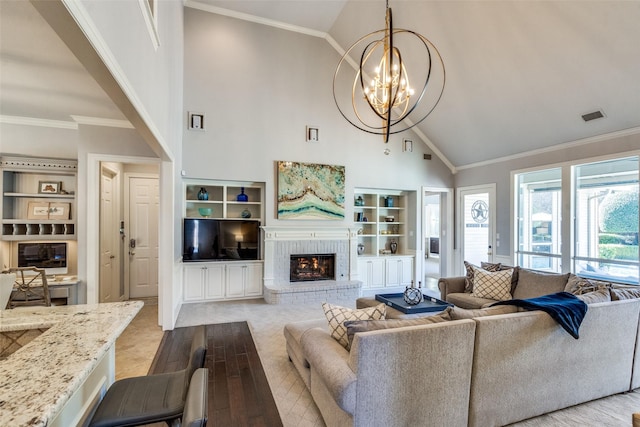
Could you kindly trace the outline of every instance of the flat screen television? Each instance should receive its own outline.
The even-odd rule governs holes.
[[[32,266],[45,269],[45,275],[67,274],[68,270],[67,261],[67,242],[61,242],[31,243],[22,242],[18,242],[18,267],[28,267]]]
[[[183,224],[183,261],[240,260],[257,260],[260,256],[260,222],[256,220],[214,219],[202,218],[185,218]]]

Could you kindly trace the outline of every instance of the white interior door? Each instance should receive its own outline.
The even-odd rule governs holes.
[[[458,188],[458,214],[461,245],[459,271],[465,271],[461,261],[467,261],[478,266],[482,262],[493,262],[495,242],[495,183],[481,186],[467,187]]]
[[[125,300],[124,290],[124,286],[120,279],[120,269],[118,245],[118,189],[117,180],[118,176],[116,171],[103,167],[101,171],[100,202],[100,269],[99,302],[113,302]]]
[[[137,176],[127,176],[128,186],[128,211],[126,217],[128,217],[128,226],[127,241],[129,257],[128,269],[129,291],[130,298],[154,297],[158,295],[158,217],[159,195],[159,181],[157,177]]]

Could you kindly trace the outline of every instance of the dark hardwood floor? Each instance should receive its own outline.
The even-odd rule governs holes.
[[[208,345],[205,367],[209,368],[208,409],[209,416],[208,427],[221,427],[252,426],[277,427],[283,425],[269,386],[248,326],[246,322],[206,325]],[[151,374],[174,371],[186,366],[194,328],[179,328],[165,333],[149,372]]]

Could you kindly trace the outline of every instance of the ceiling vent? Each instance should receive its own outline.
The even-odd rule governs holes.
[[[584,121],[587,122],[605,117],[604,113],[600,110],[584,114],[581,116]]]

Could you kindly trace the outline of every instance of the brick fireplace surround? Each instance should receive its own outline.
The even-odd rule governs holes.
[[[352,304],[360,295],[362,283],[357,280],[357,234],[356,229],[345,227],[264,226],[264,287],[264,300],[271,304],[293,304],[313,302],[330,302],[340,304]],[[290,258],[291,254],[335,254],[335,280],[326,280],[306,282],[290,282]]]

